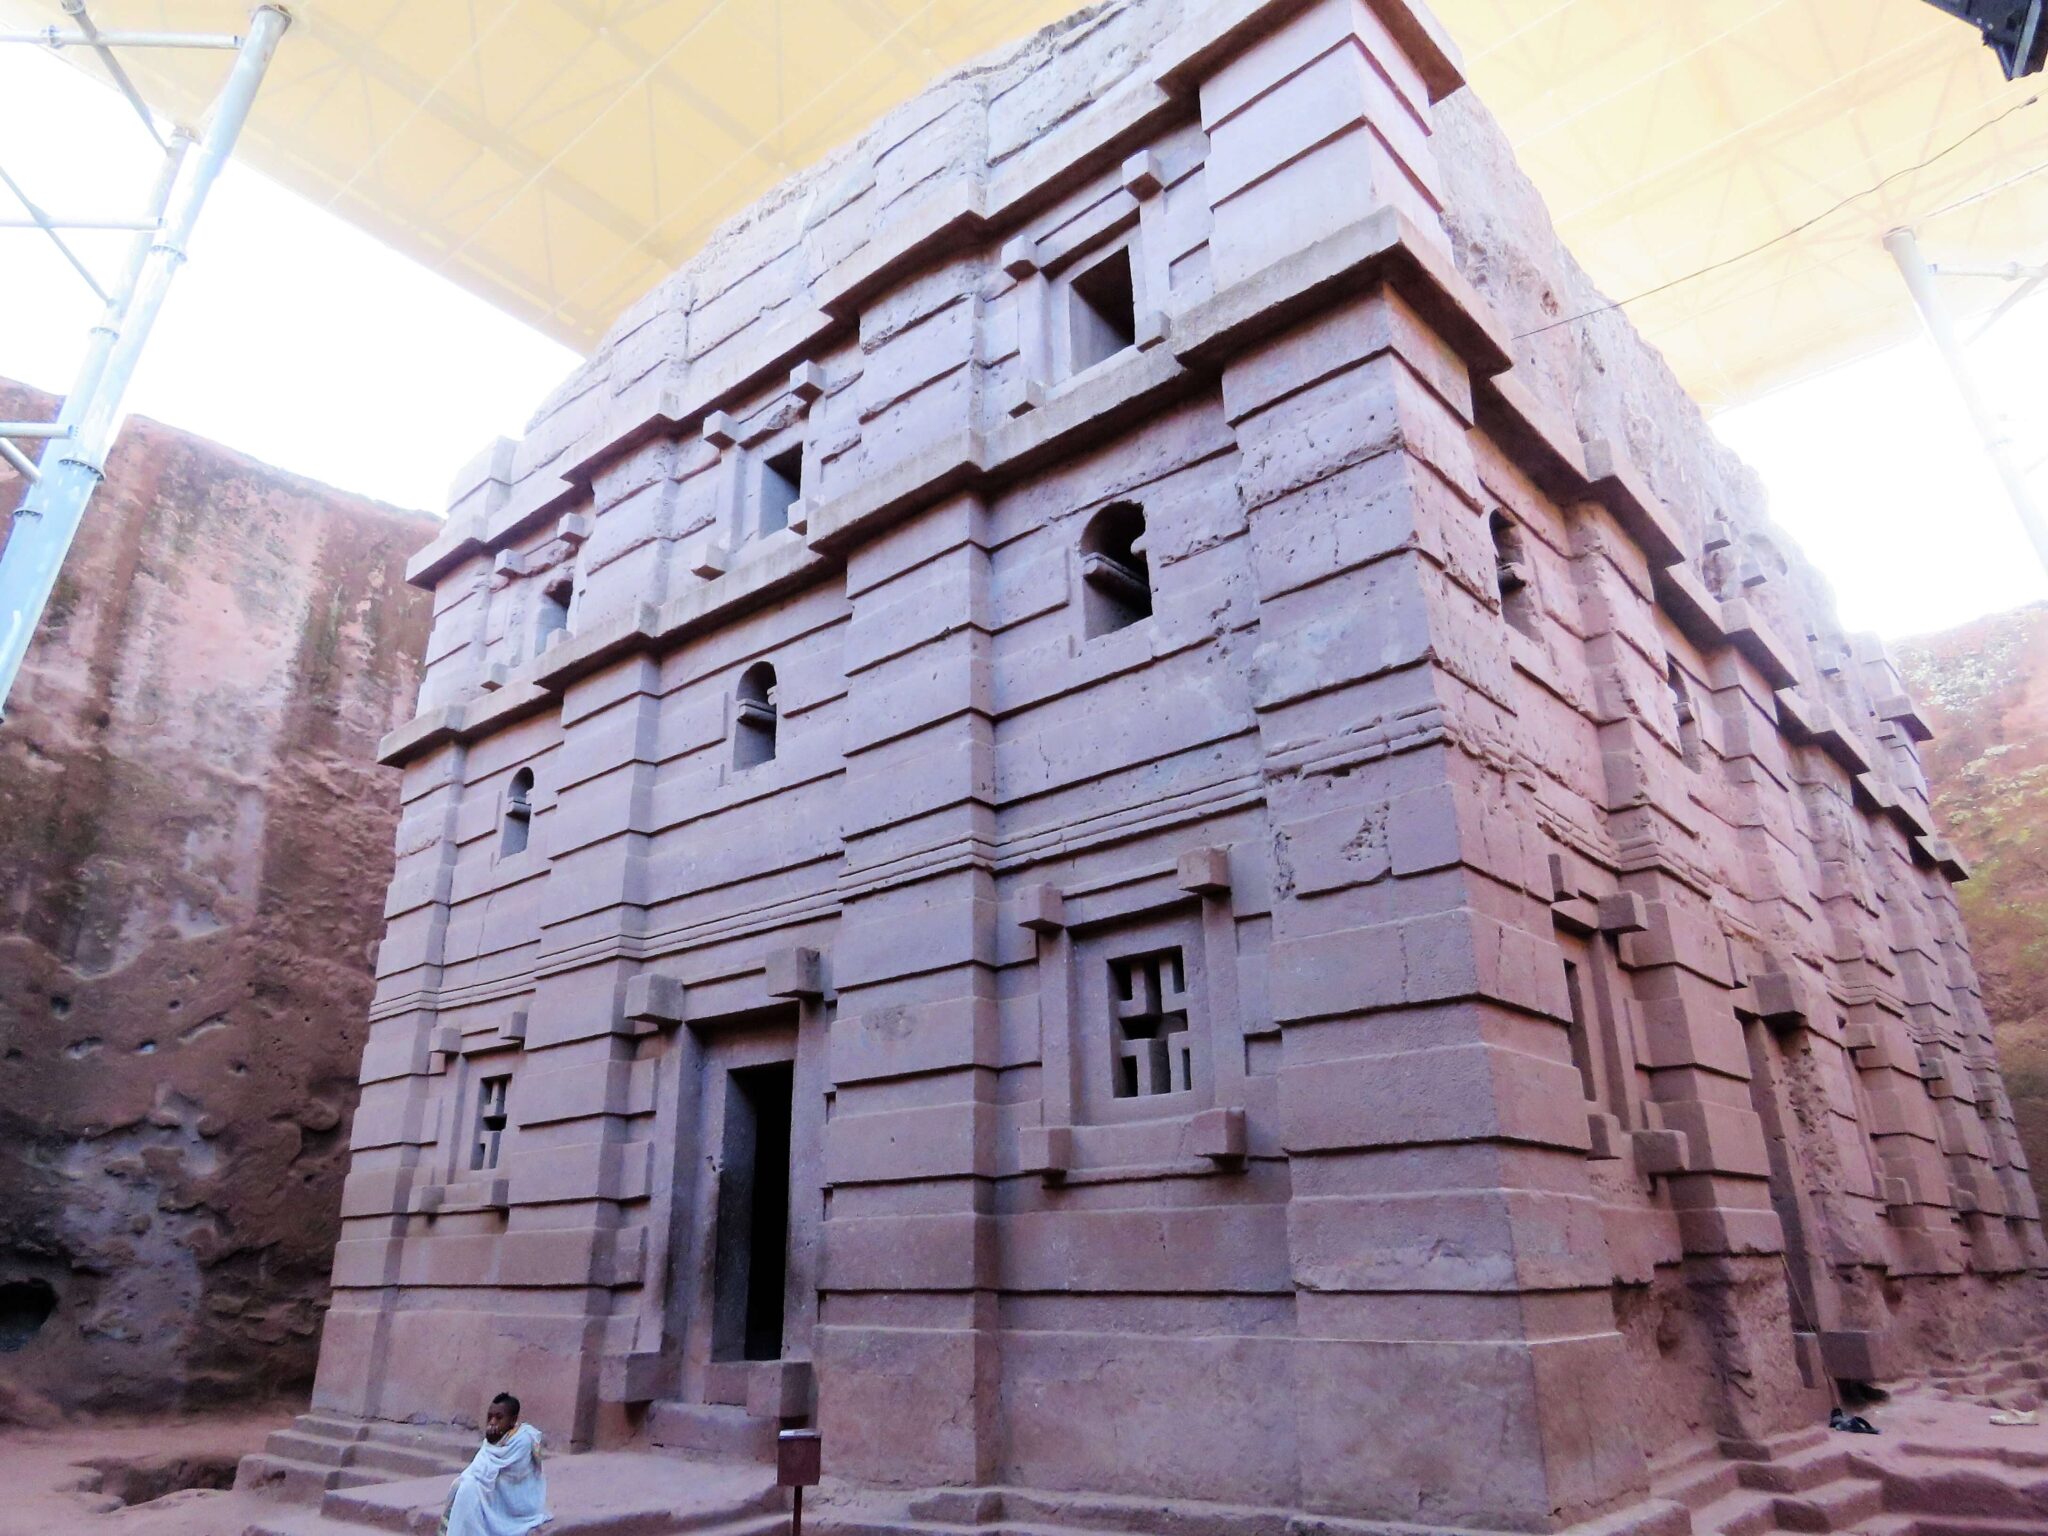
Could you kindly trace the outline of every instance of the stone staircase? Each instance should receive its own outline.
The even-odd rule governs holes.
[[[1966,1367],[1933,1370],[1926,1375],[1927,1384],[1943,1399],[1964,1399],[1991,1406],[2019,1409],[2038,1408],[2048,1387],[2048,1350],[2040,1345],[2007,1348]]]
[[[650,1445],[689,1457],[723,1461],[743,1461],[771,1467],[775,1461],[778,1421],[755,1415],[742,1406],[665,1401],[650,1406],[646,1423],[646,1437]]]
[[[1731,1460],[1712,1455],[1660,1479],[1658,1495],[1690,1511],[1693,1536],[1773,1536],[1777,1533],[1864,1532],[1885,1509],[1884,1491],[1855,1456],[1847,1435],[1816,1429],[1776,1444],[1770,1460]]]
[[[2038,1437],[1968,1448],[1813,1431],[1780,1445],[1770,1461],[1740,1461],[1709,1457],[1660,1477],[1657,1495],[1689,1510],[1693,1536],[1775,1536],[1779,1533],[1853,1533],[1857,1536],[2048,1536],[2048,1428],[2014,1433]],[[1987,1406],[2032,1407],[2024,1384],[2040,1381],[2031,1359],[2013,1359],[1996,1368],[1974,1372],[1969,1396]]]
[[[1968,1448],[1902,1443],[1880,1463],[1872,1460],[1867,1469],[1880,1488],[1887,1515],[1867,1528],[1873,1536],[2035,1536],[2048,1531],[2048,1438],[2038,1429],[2018,1432],[2029,1437],[2012,1443]]]
[[[1964,1460],[1950,1449],[1814,1429],[1778,1440],[1764,1460],[1733,1460],[1711,1448],[1659,1474],[1651,1506],[1639,1505],[1576,1529],[1583,1536],[1684,1536],[1736,1536],[1814,1536],[1850,1532],[1857,1536],[2048,1536],[2048,1429],[2038,1450],[2007,1446]],[[820,1536],[1161,1536],[1220,1536],[1264,1528],[1311,1529],[1323,1536],[1370,1536],[1389,1527],[1320,1516],[1310,1527],[1256,1518],[1273,1512],[1215,1510],[1213,1521],[1177,1510],[1168,1524],[1158,1501],[997,1488],[900,1495],[829,1487],[815,1505],[806,1505],[806,1529]]]
[[[291,1428],[271,1433],[263,1451],[242,1458],[234,1487],[308,1504],[319,1503],[329,1492],[423,1477],[451,1478],[469,1463],[480,1440],[476,1432],[449,1427],[359,1421],[311,1412],[296,1417]]]
[[[766,1468],[733,1462],[701,1462],[670,1455],[633,1451],[554,1456],[546,1463],[549,1507],[556,1517],[546,1529],[549,1536],[775,1536],[788,1530],[787,1502]],[[450,1482],[446,1475],[331,1488],[320,1496],[317,1507],[288,1504],[244,1527],[239,1536],[431,1536],[437,1525]]]

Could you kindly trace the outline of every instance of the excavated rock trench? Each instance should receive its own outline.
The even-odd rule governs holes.
[[[0,1166],[0,1422],[77,1409],[168,1408],[286,1391],[310,1379],[324,1303],[397,805],[397,779],[373,763],[377,738],[412,712],[427,598],[403,584],[403,561],[431,534],[431,521],[299,479],[139,419],[123,433],[0,729]],[[110,1491],[130,1503],[179,1487],[218,1487],[219,1468],[183,1463],[105,1472]],[[0,417],[36,419],[53,411],[50,400],[0,384]],[[11,506],[20,482],[0,473],[0,494]]]

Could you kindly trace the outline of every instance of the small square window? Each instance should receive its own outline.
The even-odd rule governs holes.
[[[1067,1050],[1075,1068],[1060,1114],[1077,1124],[1125,1126],[1184,1116],[1208,1107],[1214,1097],[1214,1055],[1206,983],[1206,945],[1199,914],[1191,904],[1116,919],[1076,936],[1059,980],[1071,998]]]
[[[1182,951],[1178,947],[1148,954],[1110,960],[1113,1065],[1115,1098],[1126,1099],[1190,1092],[1194,1085],[1193,1038],[1189,1031],[1188,997]]]
[[[503,1132],[507,1125],[507,1106],[509,1074],[482,1079],[479,1090],[476,1138],[472,1148],[471,1171],[493,1170],[498,1166]]]
[[[1070,284],[1068,310],[1071,372],[1081,372],[1136,344],[1136,306],[1130,248],[1119,248],[1074,277]]]

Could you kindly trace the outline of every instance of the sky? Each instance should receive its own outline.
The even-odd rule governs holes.
[[[2048,578],[1931,342],[1924,337],[1778,390],[1714,417],[1716,433],[1761,473],[1774,517],[1831,582],[1845,626],[1895,639],[1947,629],[1973,618],[2048,597]],[[1968,348],[1979,387],[2004,418],[2023,465],[2048,458],[2048,300],[2024,301]],[[2048,514],[2048,473],[2031,475],[2036,504]],[[1979,308],[1987,294],[1973,287],[1944,300]]]
[[[212,191],[127,397],[129,410],[218,441],[290,471],[399,505],[439,513],[456,473],[496,436],[518,436],[536,403],[578,363],[575,354],[320,208],[232,162]],[[121,96],[37,48],[0,46],[0,166],[52,216],[133,218],[142,211],[161,156]],[[66,390],[101,304],[39,230],[0,229],[0,374],[60,394]],[[67,235],[106,285],[120,269],[126,234]],[[0,184],[0,216],[23,215]]]
[[[129,409],[228,445],[285,469],[399,505],[439,513],[454,475],[497,435],[517,436],[535,404],[576,365],[575,354],[258,174],[232,164],[216,187],[129,394]],[[1763,474],[1775,518],[1832,582],[1844,626],[1898,640],[2048,597],[2048,583],[1930,345],[1922,339],[1805,380],[1717,416],[1714,429]],[[158,156],[121,98],[76,69],[30,48],[0,48],[0,164],[53,215],[132,217],[141,208]],[[100,306],[39,232],[0,229],[0,375],[62,393]],[[1982,387],[2011,417],[2024,462],[2048,458],[2048,297],[2021,305],[1972,348]],[[78,234],[76,244],[106,280],[116,271],[127,236]],[[2038,475],[2039,497],[2048,506],[2048,475]]]

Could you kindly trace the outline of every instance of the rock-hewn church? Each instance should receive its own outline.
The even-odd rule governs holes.
[[[2039,1326],[2042,1236],[1950,884],[1965,872],[1928,817],[1919,716],[1880,646],[1838,632],[1824,591],[1659,362],[1568,260],[1432,19],[1412,0],[1131,0],[1095,8],[931,89],[753,208],[629,314],[530,427],[478,459],[409,576],[436,600],[418,716],[383,745],[403,773],[403,812],[315,1408],[366,1419],[471,1422],[502,1383],[562,1440],[750,1452],[784,1423],[820,1426],[828,1474],[852,1488],[1136,1496],[1236,1529],[1269,1511],[1547,1530],[1645,1499],[1655,1467],[1822,1421],[1835,1389],[1989,1349]]]

